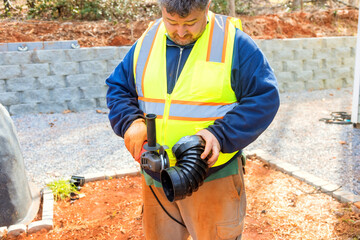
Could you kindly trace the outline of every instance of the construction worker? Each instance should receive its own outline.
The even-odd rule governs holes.
[[[156,114],[157,141],[161,145],[167,145],[171,167],[175,164],[176,160],[170,149],[180,138],[187,135],[199,135],[207,142],[201,158],[206,159],[210,169],[202,186],[185,199],[171,202],[166,199],[159,178],[159,174],[149,171],[143,172],[143,228],[146,239],[155,240],[186,240],[190,235],[195,240],[230,239],[241,239],[243,230],[246,206],[243,172],[242,149],[255,140],[271,123],[279,107],[279,95],[275,76],[264,55],[251,38],[238,28],[236,19],[214,14],[209,11],[210,0],[159,0],[162,18],[153,22],[142,36],[134,45],[106,81],[109,88],[107,95],[107,103],[110,110],[109,117],[114,132],[124,139],[126,147],[134,158],[138,160],[147,136],[144,114]],[[155,190],[152,194],[149,184]]]

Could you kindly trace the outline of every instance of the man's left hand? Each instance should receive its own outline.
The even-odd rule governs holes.
[[[204,151],[201,156],[202,159],[205,159],[207,157],[209,158],[207,162],[209,167],[213,166],[217,160],[219,156],[220,150],[220,145],[216,137],[209,131],[205,129],[203,129],[196,133],[196,135],[198,135],[202,137],[205,141],[206,143]]]

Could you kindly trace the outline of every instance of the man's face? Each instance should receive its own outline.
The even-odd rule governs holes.
[[[167,12],[165,8],[162,8],[162,15],[166,30],[170,38],[174,42],[179,45],[186,45],[195,42],[201,35],[204,31],[206,27],[207,21],[207,17],[209,6],[204,10],[192,10],[189,15],[185,17],[181,17],[177,14],[171,14]]]

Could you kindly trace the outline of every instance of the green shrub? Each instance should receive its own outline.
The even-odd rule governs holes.
[[[52,182],[46,185],[53,191],[55,201],[61,200],[66,198],[70,197],[70,193],[73,192],[78,193],[77,187],[72,183],[69,182],[69,180],[65,180],[61,179]]]
[[[135,0],[36,0],[31,8],[29,8],[28,16],[32,18],[49,19],[67,19],[90,20],[103,20],[101,19],[111,20],[132,21],[142,19],[152,19],[159,16],[160,12],[156,3],[147,3],[143,0],[133,1]]]

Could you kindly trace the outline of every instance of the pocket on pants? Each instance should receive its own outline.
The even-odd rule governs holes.
[[[225,223],[219,224],[217,224],[216,228],[217,234],[217,238],[215,239],[222,240],[232,240],[241,235],[243,231],[243,221],[239,222],[240,221],[234,221],[232,222]]]

